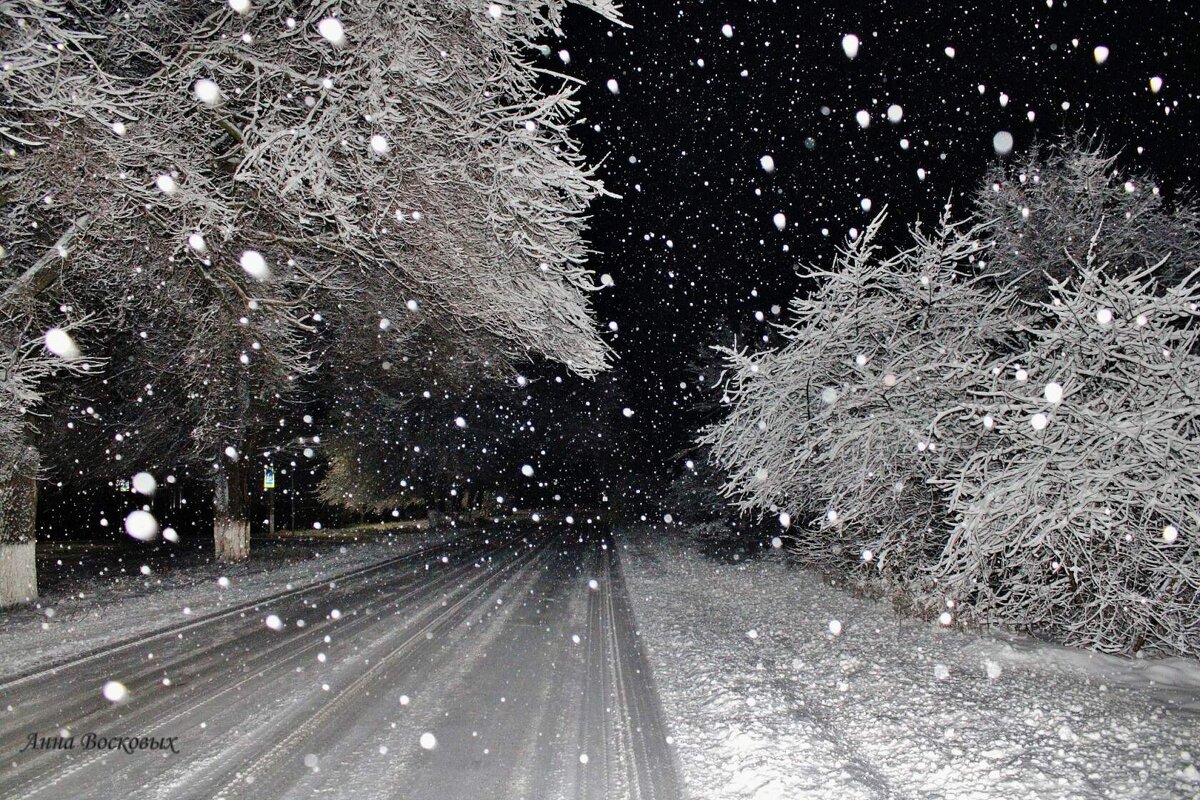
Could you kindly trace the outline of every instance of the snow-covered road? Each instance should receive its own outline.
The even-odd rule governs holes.
[[[0,678],[0,794],[3,798],[280,798],[284,797],[425,798],[672,798],[680,794],[662,717],[608,534],[588,527],[524,528],[480,535],[467,545],[441,546],[393,561],[385,566],[272,598],[73,661],[53,670]],[[114,737],[138,737],[130,753]],[[152,742],[168,749],[136,749]]]

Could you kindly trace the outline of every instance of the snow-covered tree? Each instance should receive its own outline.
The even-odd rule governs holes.
[[[240,454],[256,450],[256,429],[330,351],[351,352],[363,326],[351,324],[364,308],[402,329],[424,314],[464,348],[486,338],[505,359],[540,354],[589,376],[607,367],[608,350],[595,331],[587,297],[593,287],[583,237],[587,204],[602,191],[569,131],[577,111],[572,80],[536,67],[529,55],[538,39],[557,30],[565,1],[484,3],[444,0],[419,8],[403,2],[327,4],[255,3],[243,11],[199,0],[105,3],[11,0],[0,5],[6,24],[0,43],[5,104],[0,125],[8,160],[0,234],[7,252],[6,274],[21,274],[58,236],[74,236],[43,299],[96,312],[106,345],[127,355],[126,382],[187,403],[170,409],[141,392],[143,412],[178,424],[155,435],[187,442],[189,459],[212,468],[218,554],[235,559],[247,555]],[[618,9],[607,0],[577,2],[615,20]],[[163,453],[181,449],[161,441]]]
[[[78,352],[69,331],[79,324],[49,329],[49,341],[60,353],[46,352],[46,337],[34,334],[19,321],[9,319],[0,324],[0,442],[0,607],[31,599],[37,595],[36,568],[34,549],[37,491],[41,462],[33,439],[32,420],[43,400],[41,387],[48,378],[69,373],[84,374],[98,365]]]
[[[45,399],[44,387],[51,377],[70,374],[85,375],[99,366],[100,360],[85,356],[73,335],[90,321],[87,315],[73,314],[68,306],[50,310],[38,301],[39,292],[56,279],[62,251],[68,246],[71,237],[68,233],[55,242],[45,253],[18,274],[9,276],[0,298],[0,478],[0,608],[36,597],[37,589],[34,545],[38,480],[41,464],[35,440],[33,422]]]

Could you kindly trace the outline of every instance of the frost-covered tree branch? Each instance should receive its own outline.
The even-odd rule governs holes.
[[[119,380],[81,391],[111,401],[101,419],[140,418],[152,395],[182,404],[169,410],[177,430],[157,427],[157,460],[181,457],[216,466],[215,479],[235,463],[227,453],[254,450],[257,426],[332,358],[350,359],[365,370],[378,363],[356,359],[365,315],[403,340],[411,326],[437,331],[465,353],[481,348],[500,361],[543,355],[589,377],[606,368],[610,353],[595,329],[588,296],[597,286],[586,268],[585,209],[604,190],[569,131],[578,113],[574,82],[534,66],[529,48],[557,29],[565,2],[530,0],[493,4],[445,0],[421,7],[385,0],[341,4],[261,2],[241,16],[226,5],[197,0],[112,3],[3,0],[0,87],[9,101],[0,113],[6,160],[0,230],[9,280],[34,268],[53,241],[73,230],[70,254],[37,298],[46,306],[68,305],[97,315],[100,350],[123,354]],[[619,8],[605,0],[578,3],[616,21]]]

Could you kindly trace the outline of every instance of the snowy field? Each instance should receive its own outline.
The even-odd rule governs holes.
[[[942,628],[935,623],[897,617],[887,605],[855,596],[793,566],[778,551],[743,563],[715,561],[695,552],[659,529],[631,532],[623,538],[621,553],[635,616],[645,642],[690,796],[705,799],[981,798],[1200,798],[1200,665],[1182,659],[1133,661],[1054,646],[1021,637]]]
[[[423,530],[351,544],[327,542],[262,544],[255,549],[250,560],[234,564],[203,563],[174,568],[145,558],[148,574],[142,574],[141,561],[131,560],[129,574],[104,577],[88,567],[82,577],[54,575],[56,588],[42,595],[35,605],[6,610],[0,617],[0,677],[9,676],[128,639],[142,636],[313,583],[330,580],[381,561],[455,538],[460,532],[449,528],[436,531]]]

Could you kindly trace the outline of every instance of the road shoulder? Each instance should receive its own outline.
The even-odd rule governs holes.
[[[897,617],[887,606],[832,587],[774,554],[738,563],[713,561],[685,547],[674,532],[648,527],[619,536],[631,599],[691,795],[706,798],[863,798],[920,797],[1101,798],[1190,796],[1200,789],[1194,733],[1200,721],[1200,671],[1177,661],[1142,663],[1074,651],[1021,638],[980,634]]]

